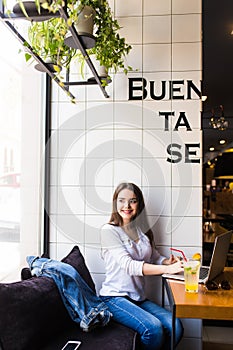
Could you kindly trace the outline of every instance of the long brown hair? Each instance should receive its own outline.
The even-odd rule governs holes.
[[[124,182],[125,183],[120,183],[115,190],[114,195],[113,193],[112,207],[112,211],[109,223],[118,226],[123,226],[123,220],[121,216],[119,214],[117,208],[117,199],[119,194],[122,190],[127,189],[133,192],[135,195],[138,202],[137,212],[135,216],[132,218],[132,222],[131,223],[136,226],[139,226],[149,239],[151,246],[154,246],[154,240],[153,233],[149,227],[149,225],[146,213],[144,198],[141,189],[136,185],[134,183]]]

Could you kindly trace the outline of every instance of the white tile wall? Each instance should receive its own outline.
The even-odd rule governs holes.
[[[142,44],[142,17],[123,17],[118,19],[119,25],[121,26],[120,35],[126,39],[126,42],[130,44],[130,45],[135,44]]]
[[[80,244],[84,244],[85,239],[84,232],[84,216],[82,215],[59,215],[57,218],[57,224],[56,222],[57,232],[57,243],[67,243]]]
[[[193,13],[197,13],[201,14],[202,10],[202,0],[189,1],[183,0],[172,0],[172,13],[175,14],[184,14]]]
[[[152,187],[150,186],[149,188],[145,188],[144,190],[145,194],[145,201],[147,205],[147,211],[148,215],[158,215],[156,216],[163,215],[170,216],[171,214],[171,188],[167,187]]]
[[[145,16],[143,20],[143,42],[144,44],[157,43],[171,43],[171,16]]]
[[[85,218],[85,244],[88,245],[90,244],[100,246],[100,228],[103,224],[103,222],[107,222],[109,219],[109,215],[86,215]]]
[[[189,187],[194,186],[201,187],[202,185],[202,172],[199,163],[193,163],[193,164],[181,162],[172,165],[172,185],[175,186],[187,186]]]
[[[86,185],[89,186],[101,186],[111,186],[112,184],[113,165],[112,157],[107,158],[89,158],[89,156],[86,160]]]
[[[114,125],[115,129],[130,129],[135,128],[133,129],[138,129],[142,128],[143,122],[143,116],[142,101],[140,101],[136,103],[129,103],[126,105],[123,103],[119,102],[115,102],[114,107]],[[129,133],[129,131],[126,132]]]
[[[158,130],[147,130],[143,131],[143,157],[149,158],[147,157],[163,158],[165,162],[168,155],[167,152],[167,147],[171,142],[172,141],[171,136],[172,136],[170,131]],[[164,174],[165,177],[168,174]]]
[[[166,43],[163,43],[159,44],[150,44],[144,45],[143,56],[143,72],[170,71],[171,69],[171,45]]]
[[[60,129],[57,134],[58,142],[58,157],[62,159],[66,158],[75,157],[83,157],[85,154],[85,134],[83,131],[79,130],[66,130]]]
[[[68,129],[79,129],[83,130],[85,127],[85,106],[86,106],[85,102],[80,102],[77,104],[70,103],[69,101],[65,101],[67,102],[59,103],[58,113],[57,114],[53,120],[57,120],[55,119],[58,118],[57,123],[58,121],[58,127],[62,128],[63,130]]]
[[[185,15],[173,15],[172,18],[172,41],[175,42],[200,42],[202,33],[201,28],[201,15],[199,14],[189,14]]]
[[[175,71],[184,71],[201,70],[202,63],[201,58],[201,51],[200,42],[194,42],[192,43],[176,43],[172,44],[172,69]]]
[[[133,181],[142,188],[145,198],[149,221],[154,233],[156,245],[162,254],[169,255],[171,245],[183,248],[188,256],[197,251],[201,251],[202,241],[202,153],[200,123],[201,103],[196,93],[192,91],[192,100],[187,100],[187,80],[192,80],[198,89],[202,78],[201,25],[201,0],[188,1],[182,0],[139,0],[117,1],[111,0],[110,4],[122,27],[121,33],[133,48],[126,61],[135,69],[126,76],[121,72],[111,74],[112,82],[107,89],[109,100],[104,97],[98,86],[72,87],[72,91],[77,97],[79,103],[72,105],[65,94],[54,85],[52,109],[51,192],[50,214],[51,218],[51,256],[60,259],[66,255],[75,244],[79,245],[94,279],[98,291],[104,278],[105,269],[101,257],[99,228],[109,219],[111,208],[111,199],[115,186],[122,181]],[[178,349],[201,349],[201,323],[194,320],[184,320],[185,336]],[[145,78],[147,95],[144,100],[129,100],[129,78]],[[147,286],[147,293],[156,301],[161,302],[161,282],[159,277],[150,277]],[[168,161],[170,157],[167,148],[172,142],[180,145],[181,161],[173,164]],[[200,163],[185,163],[185,143],[200,143],[200,148],[190,149],[192,159],[200,159]],[[174,131],[180,112],[184,112],[192,130],[188,131],[182,126]],[[169,82],[172,80],[181,81],[176,87],[175,95],[181,98],[170,100]],[[168,130],[165,130],[165,118],[158,112],[174,112],[174,116],[169,117]],[[165,95],[162,100],[154,99],[162,94],[162,81],[165,81]],[[142,96],[142,91],[135,91],[133,96]],[[76,79],[78,75],[76,71],[71,78]]]
[[[105,158],[112,157],[113,157],[113,149],[114,145],[113,140],[113,134],[114,136],[113,130],[101,130],[95,129],[97,130],[91,130],[87,133],[86,134],[86,155],[90,158],[95,158],[100,156]]]
[[[177,217],[173,216],[172,221],[172,244],[175,246],[192,246],[190,247],[197,245],[201,247],[202,245],[202,221],[201,217],[195,218],[197,217],[187,217],[189,216],[181,217]]]
[[[149,157],[149,158],[144,157],[142,161],[143,176],[142,181],[142,185],[145,186],[152,186],[167,187],[171,186],[172,167],[171,163],[168,163],[165,159],[161,159],[153,157]]]
[[[156,246],[160,247],[162,245],[167,246],[171,246],[172,244],[172,223],[170,219],[170,218],[171,217],[159,215],[161,216],[148,215],[149,222],[154,233],[155,242]]]
[[[85,114],[86,121],[85,125],[88,130],[91,129],[107,129],[111,128],[111,126],[114,120],[114,111],[113,104],[111,101],[107,100],[108,101],[101,102],[97,101],[97,102],[88,101],[86,105],[86,116]]]
[[[117,158],[131,159],[132,158],[140,158],[142,155],[142,150],[141,146],[142,142],[142,130],[123,130],[117,129],[119,130],[115,130],[114,137],[114,156]]]
[[[142,167],[141,162],[143,162],[139,159],[115,159],[114,164],[114,186],[116,187],[119,183],[129,181],[129,182],[133,182],[137,184],[141,184],[141,180],[142,176],[141,171]]]
[[[88,215],[99,215],[110,216],[110,211],[111,209],[109,205],[111,203],[111,199],[112,195],[111,187],[103,187],[93,186],[91,187],[86,187],[85,198],[85,214]],[[101,226],[100,224],[99,229]]]
[[[172,215],[177,216],[202,216],[202,204],[200,200],[202,193],[202,188],[197,187],[172,187]]]
[[[171,13],[171,6],[172,0],[156,0],[158,1],[150,0],[144,0],[143,3],[143,12],[144,16],[155,15],[167,15]]]
[[[116,17],[123,16],[131,17],[132,16],[142,16],[142,1],[140,0],[127,0],[127,2],[117,0],[119,1],[115,1],[115,13]]]
[[[61,160],[60,159],[59,170],[60,174],[60,178],[58,180],[60,185],[69,186],[78,186],[82,178],[83,179],[85,175],[85,170],[83,158],[66,158]]]

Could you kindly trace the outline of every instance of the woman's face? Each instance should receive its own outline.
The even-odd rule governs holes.
[[[138,203],[136,196],[133,191],[132,191],[128,189],[123,189],[123,190],[119,192],[117,199],[117,211],[122,218],[123,220],[124,225],[128,224],[137,213]]]

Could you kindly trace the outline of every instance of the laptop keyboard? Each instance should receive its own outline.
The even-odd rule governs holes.
[[[209,268],[207,267],[201,267],[200,269],[200,273],[199,278],[201,279],[205,279],[207,277],[209,270]]]

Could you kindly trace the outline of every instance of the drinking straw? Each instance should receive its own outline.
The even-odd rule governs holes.
[[[181,253],[183,257],[184,261],[187,261],[187,259],[183,251],[179,249],[174,248],[170,248],[170,250],[171,250]]]

